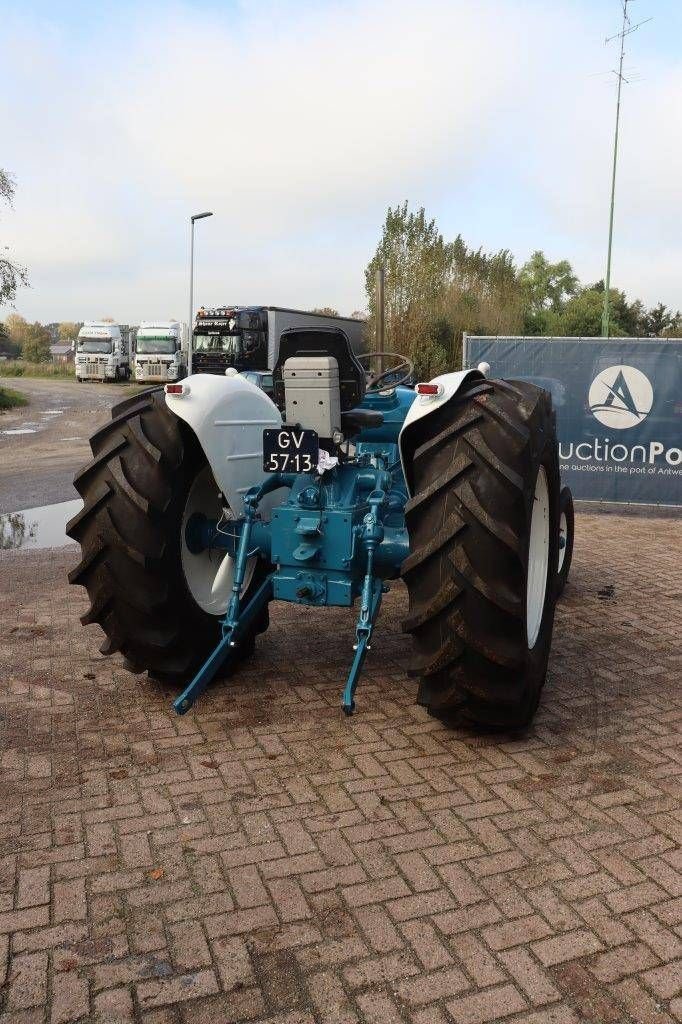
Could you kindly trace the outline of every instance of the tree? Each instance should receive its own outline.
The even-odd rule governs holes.
[[[26,269],[6,256],[0,256],[0,305],[13,305],[19,286],[28,287],[28,274]],[[15,190],[14,180],[11,174],[0,168],[0,202],[4,201],[12,209]],[[8,247],[4,247],[6,252]]]
[[[454,330],[453,350],[451,356],[451,369],[461,366],[461,345],[463,332],[486,335],[519,333],[523,319],[523,294],[518,281],[518,276],[513,257],[509,250],[501,250],[496,253],[485,253],[480,247],[477,251],[469,248],[459,234],[452,245],[452,274],[445,294],[444,311]]]
[[[433,219],[427,220],[423,206],[416,213],[410,212],[406,201],[401,205],[388,209],[379,244],[364,274],[372,332],[376,321],[376,303],[375,284],[377,268],[383,267],[386,275],[385,300],[385,348],[411,356],[419,369],[421,352],[428,325],[442,313],[444,291],[450,275],[451,261],[451,248],[446,244]]]
[[[5,324],[6,329],[12,342],[21,348],[24,341],[27,336],[27,332],[29,325],[23,316],[14,313],[6,317]]]
[[[12,340],[5,324],[0,321],[0,355],[15,359],[20,353],[20,346],[14,342]]]
[[[50,357],[50,336],[48,330],[39,323],[35,322],[36,323],[28,325],[25,339],[22,344],[21,349],[22,358],[26,361],[39,363],[49,361]]]
[[[37,362],[46,361],[49,357],[50,336],[47,329],[37,322],[31,324],[23,317],[18,314],[14,313],[8,316],[5,321],[5,326],[12,342],[20,352],[22,357],[28,361]]]
[[[385,269],[385,348],[408,355],[414,362],[418,376],[424,379],[436,373],[458,368],[461,364],[462,332],[481,335],[509,335],[521,333],[554,336],[600,336],[605,282],[601,281],[582,288],[568,259],[550,263],[540,249],[517,271],[511,251],[504,249],[491,253],[469,248],[459,234],[452,243],[445,240],[433,219],[427,220],[423,207],[413,213],[406,203],[388,209],[379,244],[364,274],[370,314],[366,324],[366,344],[373,348],[376,318],[375,278],[378,267]],[[648,310],[640,299],[631,300],[616,288],[611,289],[611,333],[615,336],[682,337],[682,313],[669,310],[662,302]]]
[[[375,324],[375,278],[377,267],[385,267],[386,337],[385,348],[411,356],[420,378],[461,366],[462,333],[517,333],[522,325],[523,297],[512,255],[507,249],[491,254],[469,248],[460,236],[450,243],[445,241],[433,220],[427,220],[424,209],[411,213],[406,202],[394,209],[389,208],[379,245],[365,272],[371,327]]]
[[[325,316],[334,317],[339,317],[339,311],[331,307],[320,307],[318,308],[314,308],[310,310],[311,313],[320,314]]]
[[[674,337],[676,332],[682,328],[682,314],[678,311],[674,313],[662,303],[658,303],[656,306],[645,312],[642,318],[642,332],[645,336],[654,337]]]
[[[525,295],[524,330],[530,334],[546,334],[552,319],[548,314],[560,312],[568,300],[578,293],[578,279],[568,261],[562,260],[556,263],[549,263],[542,251],[536,250],[519,271],[518,280]]]
[[[599,283],[595,286],[583,288],[573,297],[568,300],[559,313],[550,313],[548,323],[548,334],[556,336],[600,337],[602,332],[603,290]],[[610,333],[615,337],[638,336],[636,303],[628,304],[624,294],[613,287],[610,291],[611,301]]]
[[[79,327],[78,323],[65,321],[59,324],[58,332],[59,340],[65,342],[73,340],[77,337],[79,331]]]

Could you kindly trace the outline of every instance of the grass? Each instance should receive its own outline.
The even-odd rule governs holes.
[[[10,389],[0,388],[0,411],[23,406],[28,405],[29,401],[27,397],[21,393]]]
[[[9,377],[20,377],[75,378],[74,364],[50,363],[33,363],[20,360],[8,360],[0,362],[0,376]]]

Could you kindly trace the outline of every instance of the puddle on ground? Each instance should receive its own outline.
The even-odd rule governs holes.
[[[41,549],[62,546],[75,543],[65,535],[66,524],[82,507],[82,499],[7,513],[0,513],[0,549]]]
[[[37,432],[34,428],[26,428],[7,429],[0,432],[1,434],[9,436],[22,435],[29,434],[33,434]]]

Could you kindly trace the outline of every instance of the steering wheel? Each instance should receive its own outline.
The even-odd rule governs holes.
[[[368,382],[365,393],[375,393],[397,387],[408,382],[412,377],[414,370],[414,363],[410,358],[394,352],[371,352],[359,354],[356,358],[360,361],[382,360],[378,365],[382,366],[384,359],[394,359],[394,365],[375,374],[367,365]]]

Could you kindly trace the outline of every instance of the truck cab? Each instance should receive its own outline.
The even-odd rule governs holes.
[[[75,362],[76,377],[79,382],[84,380],[111,381],[128,379],[130,375],[130,354],[129,327],[113,323],[93,321],[84,323],[79,332],[76,343]]]
[[[268,370],[268,323],[267,310],[262,307],[235,307],[201,308],[197,314],[193,337],[192,373],[223,373],[229,366],[241,370]]]
[[[186,349],[186,325],[176,321],[143,321],[138,328],[134,362],[135,378],[138,383],[152,383],[174,381],[181,379],[186,375],[187,368]]]
[[[196,316],[192,341],[191,373],[223,374],[227,368],[235,368],[241,373],[272,370],[276,364],[280,337],[286,330],[309,328],[341,328],[348,338],[355,353],[363,351],[362,320],[274,306],[221,306],[213,308],[200,308]]]

